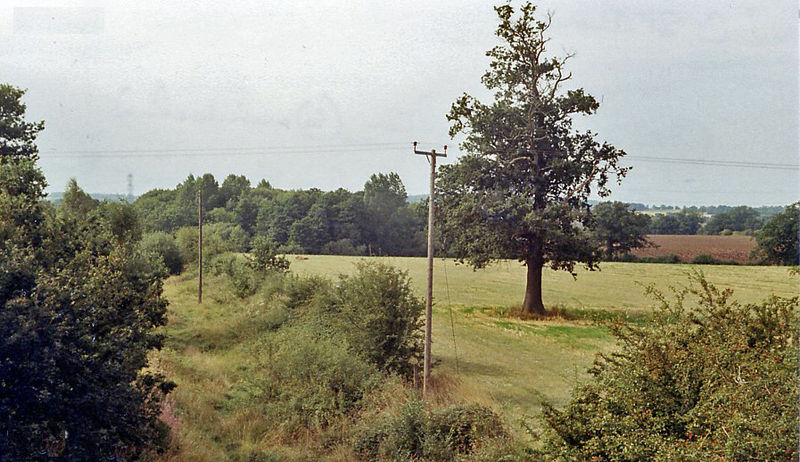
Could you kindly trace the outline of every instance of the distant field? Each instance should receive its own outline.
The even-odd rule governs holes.
[[[690,262],[697,254],[707,254],[722,260],[731,260],[742,263],[750,262],[750,253],[756,246],[755,240],[750,236],[733,235],[729,236],[707,235],[649,235],[648,238],[658,246],[653,248],[636,249],[633,254],[639,257],[650,256],[659,256],[673,254],[679,256],[683,262]]]

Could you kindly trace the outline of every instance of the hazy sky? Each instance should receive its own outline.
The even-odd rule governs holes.
[[[449,163],[457,157],[457,140],[448,139],[445,115],[458,95],[468,92],[490,102],[479,81],[488,63],[484,52],[495,44],[496,15],[487,1],[248,1],[202,2],[141,0],[112,2],[0,0],[0,80],[27,89],[28,118],[47,121],[39,142],[42,167],[54,192],[62,189],[71,176],[89,192],[126,193],[129,172],[137,194],[156,187],[172,188],[190,173],[212,172],[220,181],[229,173],[244,174],[255,183],[263,177],[282,188],[360,189],[371,173],[397,171],[411,194],[426,192],[428,166],[423,158],[412,155],[410,141],[419,140],[425,149],[451,145]],[[567,0],[540,2],[540,10],[553,12],[551,53],[576,52],[569,66],[575,87],[582,87],[602,101],[599,113],[575,122],[628,152],[633,171],[611,197],[616,200],[673,204],[785,204],[800,199],[797,168],[798,160],[798,6],[796,2],[760,1]],[[745,162],[744,168],[719,162]]]

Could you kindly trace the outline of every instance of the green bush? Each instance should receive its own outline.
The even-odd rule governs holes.
[[[666,254],[668,255],[650,256],[642,257],[638,260],[643,263],[654,263],[671,264],[675,264],[682,263],[682,260],[677,255],[673,254]]]
[[[352,276],[341,276],[330,300],[326,300],[331,325],[338,329],[345,337],[354,351],[383,370],[407,376],[412,373],[414,365],[420,363],[423,351],[422,326],[423,303],[413,293],[407,273],[385,264],[372,262],[359,262]]]
[[[367,250],[365,245],[354,245],[351,240],[347,238],[329,242],[322,247],[321,253],[331,255],[366,255]]]
[[[156,232],[145,235],[139,244],[142,251],[152,253],[158,256],[172,275],[180,274],[183,269],[183,259],[180,250],[177,245],[174,238],[169,234],[162,232]]]
[[[256,385],[261,391],[260,396],[265,414],[272,417],[283,431],[292,432],[302,428],[322,428],[358,409],[365,392],[379,383],[380,376],[372,366],[357,356],[352,355],[346,343],[341,339],[326,335],[302,326],[284,328],[266,339],[258,348],[261,373],[256,378]]]
[[[691,261],[692,264],[698,264],[721,265],[738,265],[739,263],[735,261],[718,259],[708,254],[703,253],[695,256]]]
[[[272,271],[285,272],[289,270],[290,262],[284,257],[277,254],[276,248],[272,242],[266,237],[260,236],[253,239],[252,244],[252,249],[249,256],[250,264],[254,269],[261,271]]]
[[[283,289],[286,299],[285,303],[288,309],[293,310],[309,304],[313,299],[321,294],[328,293],[330,289],[330,282],[326,279],[316,276],[304,277],[290,276],[285,281],[286,283]]]
[[[250,248],[250,237],[239,225],[223,222],[213,223],[204,226],[204,239],[208,239],[211,235],[211,239],[223,243],[226,250],[234,252],[247,252]]]
[[[498,415],[488,408],[474,404],[466,404],[464,405],[453,405],[436,411],[431,415],[429,425],[429,438],[445,442],[448,449],[460,453],[469,453],[475,446],[478,438],[493,438],[500,437],[505,435],[502,422]]]
[[[570,403],[562,411],[547,406],[544,413],[545,432],[543,457],[580,460],[797,460],[798,331],[797,298],[787,299],[771,297],[760,304],[743,305],[731,300],[731,290],[720,291],[696,273],[694,287],[678,293],[673,303],[652,289],[662,305],[653,323],[645,326],[619,325],[614,328],[619,344],[618,354],[598,356],[590,382],[575,389]]]
[[[426,411],[422,402],[413,399],[401,407],[396,414],[390,416],[374,425],[366,427],[356,435],[353,446],[358,457],[365,460],[382,459],[407,460],[434,460],[439,461],[454,460],[460,456],[472,453],[483,443],[506,436],[506,432],[499,416],[489,409],[478,405],[453,405],[430,412]]]
[[[177,230],[175,234],[175,239],[185,264],[197,262],[198,258],[198,229],[195,227],[182,227]],[[203,238],[203,248],[204,264],[209,263],[211,258],[217,255],[227,252],[231,250],[230,246],[220,239],[218,235],[208,232],[204,229]]]

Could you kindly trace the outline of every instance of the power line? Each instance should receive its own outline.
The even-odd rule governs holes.
[[[791,170],[796,170],[800,169],[800,165],[796,164],[775,163],[763,162],[729,161],[719,161],[706,159],[684,158],[670,158],[650,156],[631,155],[624,158],[628,159],[652,162],[675,163],[682,164],[699,165],[735,167],[754,168]]]
[[[385,142],[383,143],[367,143],[347,144],[263,146],[259,147],[191,148],[165,148],[86,150],[59,151],[55,150],[44,151],[40,153],[43,160],[61,158],[77,159],[81,158],[104,159],[159,157],[202,157],[219,155],[234,156],[280,156],[288,154],[301,154],[354,153],[369,152],[373,155],[381,152],[408,150],[408,142]],[[785,163],[719,160],[696,158],[681,158],[640,155],[628,155],[623,159],[636,161],[720,167],[748,168],[782,170],[800,170],[800,165]]]

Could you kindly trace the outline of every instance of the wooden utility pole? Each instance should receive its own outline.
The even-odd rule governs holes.
[[[199,271],[198,294],[198,303],[202,304],[203,273],[203,203],[202,188],[198,192],[198,214],[199,240],[198,251]]]
[[[436,157],[446,157],[447,145],[444,146],[444,153],[438,153],[434,150],[428,151],[421,151],[417,150],[417,144],[416,140],[413,144],[414,148],[414,154],[424,155],[428,158],[430,165],[430,183],[428,225],[427,248],[428,266],[426,310],[425,315],[426,319],[425,330],[424,362],[423,381],[423,397],[427,396],[429,385],[431,366],[431,344],[432,322],[433,277],[434,249],[435,180],[436,168]]]

